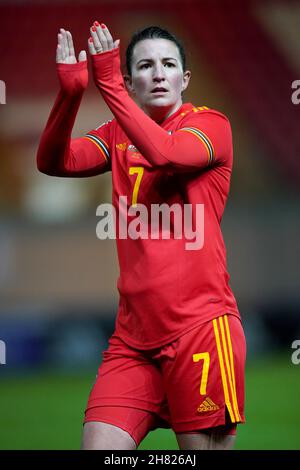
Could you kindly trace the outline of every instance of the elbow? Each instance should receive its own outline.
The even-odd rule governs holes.
[[[37,161],[37,167],[38,171],[42,173],[47,174],[47,170],[45,166],[38,160]]]
[[[57,160],[53,158],[54,151],[48,152],[50,151],[40,146],[37,152],[36,159],[36,165],[39,172],[45,174],[49,176],[63,176],[63,172],[60,167],[59,162],[55,161]]]
[[[52,169],[50,169],[46,167],[41,166],[37,166],[38,171],[43,174],[54,177],[64,176],[60,171],[60,173]]]
[[[37,168],[40,173],[47,174],[47,169],[45,165],[38,159],[37,160]]]
[[[36,164],[38,171],[44,174],[48,174],[49,169],[49,165],[47,165],[47,158],[45,157],[45,153],[40,143],[36,156]]]
[[[48,176],[56,176],[56,174],[52,171],[48,169],[42,167],[38,167],[38,170],[39,172]]]
[[[48,175],[50,170],[40,156],[41,155],[38,155],[36,161],[37,168],[40,173],[46,174]]]
[[[58,175],[54,168],[53,168],[48,165],[38,156],[36,161],[37,165],[37,168],[40,173],[50,176],[58,176]]]
[[[159,155],[159,158],[156,158],[152,160],[152,166],[159,169],[168,169],[172,166],[172,162],[168,159],[165,157],[161,155]]]

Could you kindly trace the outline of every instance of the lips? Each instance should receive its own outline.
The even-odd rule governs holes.
[[[167,90],[165,88],[161,87],[157,87],[155,88],[150,92],[152,93],[167,92]]]

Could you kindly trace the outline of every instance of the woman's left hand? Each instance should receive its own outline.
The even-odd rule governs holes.
[[[101,26],[96,20],[90,29],[91,35],[88,41],[88,45],[90,54],[94,55],[109,51],[119,46],[120,40],[113,41],[113,39],[107,26],[102,23],[101,22]]]

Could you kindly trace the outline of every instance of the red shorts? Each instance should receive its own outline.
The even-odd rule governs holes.
[[[244,332],[239,318],[232,315],[224,315],[197,327],[165,346],[151,350],[138,350],[130,347],[115,335],[110,338],[108,350],[103,353],[103,361],[99,368],[97,378],[90,394],[85,414],[85,422],[100,421],[120,427],[129,433],[138,445],[148,432],[159,427],[170,427],[177,433],[181,433],[212,430],[234,435],[237,423],[244,422],[244,370],[246,351]]]

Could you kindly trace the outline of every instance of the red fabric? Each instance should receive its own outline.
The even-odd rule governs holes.
[[[47,174],[59,176],[88,176],[102,173],[112,168],[113,204],[116,209],[117,223],[116,231],[119,236],[119,196],[127,196],[126,214],[133,201],[133,194],[136,188],[137,173],[129,173],[140,168],[143,172],[137,196],[137,202],[146,206],[149,216],[153,204],[177,204],[182,212],[186,203],[192,206],[192,223],[195,230],[197,204],[204,204],[204,229],[200,228],[196,234],[204,236],[204,246],[200,249],[188,250],[186,233],[181,239],[174,238],[174,218],[171,217],[171,239],[162,239],[163,229],[160,225],[156,233],[159,239],[151,239],[150,216],[147,224],[148,238],[128,239],[117,238],[117,244],[120,267],[118,286],[120,298],[116,328],[116,333],[133,347],[149,349],[163,345],[194,327],[220,315],[225,311],[239,317],[237,305],[229,284],[229,278],[226,267],[226,255],[220,225],[229,190],[232,161],[232,147],[230,127],[227,118],[216,111],[195,108],[192,104],[186,102],[180,109],[159,125],[150,119],[130,98],[124,88],[119,68],[118,50],[101,54],[94,59],[94,72],[101,84],[102,93],[117,118],[90,132],[90,137],[71,140],[70,135],[85,84],[82,80],[82,69],[87,63],[58,66],[62,88],[41,139],[38,155],[38,168]],[[187,127],[197,129],[207,137],[215,152],[208,166],[208,150],[203,141],[192,133],[180,130]],[[106,159],[100,149],[103,144],[110,156]],[[128,223],[133,222],[134,216],[128,216]]]
[[[138,443],[151,430],[157,427],[170,427],[176,432],[187,432],[213,429],[226,434],[234,434],[236,423],[244,421],[244,385],[245,339],[240,320],[230,314],[217,319],[217,328],[221,336],[222,324],[226,332],[224,342],[221,338],[222,357],[226,363],[226,352],[229,359],[232,350],[233,363],[224,366],[229,399],[230,413],[226,401],[214,326],[212,320],[192,330],[171,343],[159,348],[147,351],[133,349],[114,334],[110,341],[108,350],[103,353],[103,361],[99,368],[97,378],[90,394],[86,410],[85,421],[103,421],[120,427],[130,433]],[[204,374],[204,360],[195,361],[193,355],[205,352],[210,357],[205,390],[200,389]],[[133,431],[139,429],[139,440]],[[227,330],[230,334],[230,345],[228,342]],[[234,390],[236,390],[236,403],[234,399]],[[228,320],[228,331],[225,327]],[[145,418],[143,426],[140,425]]]

